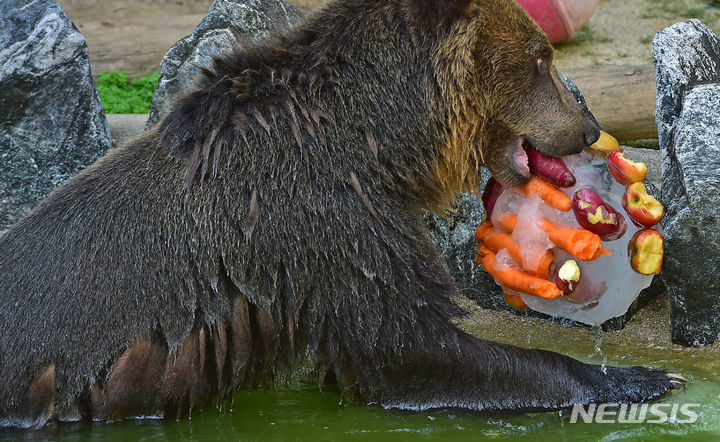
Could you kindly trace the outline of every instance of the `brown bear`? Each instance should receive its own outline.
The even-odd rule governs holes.
[[[258,47],[237,48],[217,60],[196,91],[177,100],[171,113],[152,131],[105,156],[57,190],[0,239],[0,416],[3,426],[41,426],[49,421],[105,419],[155,415],[177,418],[241,387],[268,386],[299,373],[339,385],[341,392],[373,405],[413,410],[455,406],[478,411],[559,409],[576,403],[645,401],[660,396],[679,381],[662,371],[639,367],[602,369],[559,354],[484,341],[460,331],[451,320],[462,313],[451,300],[456,288],[433,246],[421,218],[421,208],[444,208],[463,188],[476,189],[479,168],[486,165],[501,182],[511,186],[527,179],[522,140],[554,156],[577,153],[599,135],[556,74],[548,39],[513,0],[338,0],[307,18],[292,31]]]

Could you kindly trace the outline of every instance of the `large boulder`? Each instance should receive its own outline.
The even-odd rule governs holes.
[[[720,334],[720,216],[717,211],[720,204],[720,73],[720,39],[698,19],[676,24],[658,33],[653,42],[653,53],[657,74],[657,120],[662,157],[662,201],[666,209],[662,225],[665,230],[666,252],[662,276],[668,291],[671,303],[672,342],[688,346],[700,346],[713,344]]]
[[[110,133],[91,73],[86,41],[56,2],[48,0],[4,0],[0,12],[0,234],[25,214],[47,193],[93,161],[112,146]]]
[[[301,15],[297,9],[282,0],[215,0],[206,15],[190,35],[182,39],[172,46],[161,62],[159,70],[159,81],[153,100],[147,124],[148,129],[166,115],[174,99],[193,90],[203,68],[208,69],[212,67],[212,57],[228,50],[237,36],[252,44],[256,44],[271,33],[289,27],[297,21]]]

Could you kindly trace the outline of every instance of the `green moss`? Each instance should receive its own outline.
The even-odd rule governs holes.
[[[158,73],[156,73],[129,81],[125,72],[117,71],[100,73],[96,81],[97,88],[106,113],[131,113],[138,114],[149,113],[152,100],[158,81]]]

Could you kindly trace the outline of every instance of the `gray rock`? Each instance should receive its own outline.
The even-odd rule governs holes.
[[[174,99],[194,89],[197,80],[201,75],[201,68],[212,68],[212,57],[227,51],[238,36],[252,44],[256,44],[272,32],[288,28],[300,18],[300,12],[283,0],[215,0],[204,18],[190,35],[182,39],[172,46],[161,62],[159,70],[159,81],[153,100],[146,128],[152,126],[166,115]]]
[[[666,250],[662,275],[670,297],[671,306],[672,342],[689,346],[700,346],[713,344],[720,334],[720,220],[717,212],[720,201],[720,45],[720,39],[698,20],[690,20],[670,27],[658,33],[653,41],[653,53],[657,74],[657,119],[662,157],[662,186],[661,199],[666,209],[662,224],[664,229]]]
[[[484,308],[517,312],[505,303],[503,292],[490,276],[473,260],[477,253],[477,243],[474,236],[475,228],[483,221],[484,209],[482,202],[473,194],[464,194],[453,206],[453,210],[444,217],[428,214],[424,218],[430,230],[432,238],[446,262],[448,268],[458,285],[462,294],[472,299]],[[620,330],[636,312],[665,290],[660,278],[655,278],[651,286],[642,291],[625,315],[602,323],[603,330]],[[592,120],[601,127],[587,107],[583,95],[570,79],[561,75],[578,102]],[[656,165],[659,159],[657,151],[649,152],[645,149],[632,149],[631,158],[654,158]],[[521,313],[525,315],[553,319],[549,316],[529,309]],[[483,169],[480,179],[482,189],[490,176],[489,172]],[[660,194],[651,181],[648,185],[649,192],[654,195]],[[569,325],[585,325],[564,319],[556,320]]]
[[[110,133],[90,70],[87,43],[57,3],[49,0],[4,0],[0,12],[0,234],[25,214],[47,193],[93,161],[111,147]]]
[[[429,228],[431,236],[447,265],[448,269],[458,285],[461,294],[472,299],[484,308],[510,310],[515,311],[505,304],[503,292],[490,276],[484,271],[480,265],[473,261],[477,254],[478,245],[475,239],[475,228],[482,223],[485,211],[481,200],[473,194],[467,193],[453,204],[453,210],[447,213],[445,217],[429,214],[425,214],[425,221]],[[490,177],[490,173],[483,169],[481,179],[481,189]]]

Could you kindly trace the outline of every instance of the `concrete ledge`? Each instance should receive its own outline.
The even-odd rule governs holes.
[[[630,159],[637,162],[642,162],[646,164],[648,170],[646,180],[653,184],[653,185],[659,189],[661,188],[661,155],[660,150],[653,149],[626,147],[628,146],[623,146],[626,156]]]

